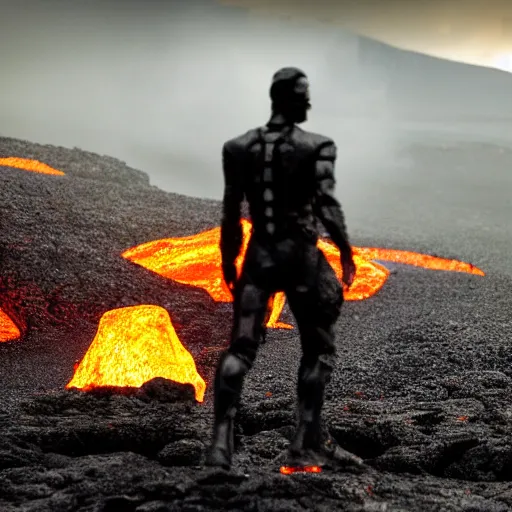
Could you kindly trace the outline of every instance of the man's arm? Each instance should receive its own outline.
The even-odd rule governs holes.
[[[323,145],[318,154],[315,165],[316,191],[316,214],[326,229],[334,243],[342,253],[347,252],[351,253],[351,249],[346,229],[345,220],[343,212],[340,204],[334,195],[336,182],[334,172],[337,150],[334,141]]]
[[[222,154],[224,181],[223,211],[221,225],[221,233],[220,246],[224,276],[229,287],[231,287],[236,279],[236,271],[233,277],[234,264],[241,250],[243,239],[243,231],[241,221],[241,207],[244,196],[240,174],[234,157],[227,143],[223,147]]]

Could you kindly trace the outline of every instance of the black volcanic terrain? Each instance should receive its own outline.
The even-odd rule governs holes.
[[[0,165],[0,220],[1,224],[0,307],[16,320],[25,334],[18,340],[0,344],[0,511],[4,512],[130,511],[143,512],[232,510],[237,511],[382,511],[505,512],[512,509],[512,334],[509,258],[510,178],[512,151],[488,145],[414,146],[407,155],[421,168],[423,199],[411,203],[407,179],[388,185],[383,195],[365,199],[378,205],[387,199],[402,215],[401,229],[383,223],[352,231],[352,244],[423,252],[473,263],[486,273],[485,277],[388,263],[391,274],[382,289],[370,299],[346,303],[338,327],[338,364],[326,399],[325,414],[331,433],[341,446],[365,459],[365,467],[317,474],[280,475],[278,460],[293,433],[296,373],[300,351],[297,330],[271,330],[246,384],[238,420],[236,468],[229,477],[201,467],[212,418],[211,380],[220,349],[227,344],[231,317],[231,305],[215,303],[205,291],[171,281],[120,257],[125,249],[156,239],[192,235],[219,225],[220,203],[164,192],[150,185],[147,176],[114,159],[81,151],[0,138],[0,157],[33,158],[64,172],[65,176],[47,175]],[[197,369],[208,385],[204,403],[195,403],[190,387],[156,378],[134,394],[88,393],[64,390],[94,337],[102,314],[112,309],[141,304],[161,305],[168,311],[180,340],[196,360]],[[282,320],[294,323],[286,306]],[[426,219],[419,229],[412,219]]]

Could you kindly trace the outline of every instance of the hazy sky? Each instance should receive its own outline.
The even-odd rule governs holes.
[[[281,66],[295,65],[304,68],[311,79],[313,107],[306,129],[329,134],[340,147],[338,163],[340,182],[337,192],[350,213],[369,206],[360,201],[359,193],[372,187],[377,193],[381,182],[401,179],[409,171],[401,153],[404,143],[403,112],[442,112],[449,107],[452,121],[456,115],[475,116],[475,105],[480,104],[479,116],[512,115],[509,75],[492,70],[475,70],[472,96],[460,93],[469,89],[465,77],[459,87],[460,65],[425,67],[425,57],[405,56],[370,41],[361,52],[360,39],[332,24],[319,26],[309,20],[294,24],[277,19],[248,16],[246,10],[201,0],[0,0],[0,135],[112,155],[149,174],[151,183],[169,191],[219,199],[223,190],[220,151],[225,140],[267,121],[270,108],[268,93],[271,76]],[[386,25],[362,0],[347,5],[347,19],[374,21],[372,26]],[[464,128],[475,131],[473,137],[482,137],[483,123]],[[440,118],[442,130],[458,130]],[[384,3],[392,13],[393,4],[379,0],[381,13]],[[361,55],[366,52],[373,64],[362,62]],[[496,78],[493,89],[489,89],[487,77]],[[412,24],[408,30],[411,36],[418,32]],[[480,90],[492,90],[480,100]],[[492,113],[487,106],[489,100],[495,101]],[[410,7],[406,19],[415,20]],[[409,26],[395,20],[396,28]],[[508,133],[499,123],[497,131]]]
[[[221,0],[222,4],[248,7],[254,12],[294,18],[316,19],[320,22],[334,24],[403,48],[423,52],[442,57],[483,65],[489,65],[512,70],[512,2],[508,0],[318,0],[314,1],[308,0]]]
[[[114,156],[148,173],[152,183],[169,191],[220,198],[223,185],[220,164],[220,149],[225,140],[267,121],[270,110],[268,93],[271,76],[280,67],[293,64],[305,68],[315,84],[315,108],[311,115],[310,129],[331,130],[333,137],[346,139],[345,163],[371,167],[376,161],[387,161],[393,153],[392,132],[383,130],[379,119],[363,121],[358,130],[336,117],[329,54],[339,50],[339,30],[287,26],[280,22],[248,20],[240,9],[229,9],[208,1],[152,0],[0,0],[0,70],[0,134],[45,143],[80,148]],[[372,104],[361,88],[363,77],[353,83],[333,84],[342,102],[344,90],[356,110]],[[373,153],[357,151],[363,140],[372,140]],[[355,52],[357,39],[352,37],[349,50]]]

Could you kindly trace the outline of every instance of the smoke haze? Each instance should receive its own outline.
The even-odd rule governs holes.
[[[308,0],[218,0],[225,5],[235,5],[243,7],[255,13],[294,19],[307,19],[338,26],[398,47],[444,58],[480,65],[495,67],[512,71],[512,4],[507,0],[428,0],[339,0],[335,2],[328,0],[312,2]]]
[[[0,90],[1,132],[6,135],[111,154],[150,173],[152,183],[170,191],[220,198],[222,186],[220,175],[220,148],[224,140],[266,121],[269,111],[268,87],[271,76],[276,69],[285,65],[295,65],[305,69],[312,81],[314,108],[308,128],[330,133],[342,146],[340,167],[392,160],[394,149],[393,134],[381,127],[382,105],[378,116],[360,126],[340,124],[339,111],[347,101],[364,106],[368,99],[358,91],[364,83],[364,77],[356,82],[333,76],[328,54],[335,50],[339,40],[339,29],[322,30],[293,26],[283,29],[283,23],[247,19],[235,9],[187,5],[155,2],[144,8],[135,2],[124,2],[124,10],[116,11],[113,4],[88,2],[52,2],[12,2],[1,10],[11,21],[1,36],[3,74]],[[363,140],[372,146],[372,152],[363,157],[358,149]],[[353,37],[351,51],[356,51]]]
[[[412,195],[417,182],[411,181],[413,163],[407,148],[418,141],[433,140],[443,144],[452,139],[490,140],[509,145],[507,125],[512,117],[511,76],[506,73],[444,61],[398,50],[328,25],[308,24],[307,20],[291,22],[251,16],[245,10],[202,1],[125,1],[121,3],[110,1],[2,1],[1,7],[0,36],[2,79],[0,83],[0,135],[82,149],[114,156],[148,173],[152,184],[169,191],[220,200],[223,187],[220,154],[223,141],[267,121],[269,110],[268,88],[271,76],[280,66],[293,65],[303,68],[311,78],[313,111],[305,128],[334,137],[339,147],[338,191],[350,224],[364,230],[364,224],[382,217],[382,190],[400,182]],[[501,124],[494,123],[495,117],[502,117]]]

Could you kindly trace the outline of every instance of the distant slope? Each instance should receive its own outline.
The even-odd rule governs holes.
[[[381,81],[386,91],[387,101],[394,112],[400,112],[404,117],[417,116],[424,118],[474,118],[478,117],[493,118],[497,120],[512,119],[512,74],[499,70],[447,60],[400,49],[363,37],[359,37],[359,60],[363,67],[372,69],[376,79]]]
[[[331,48],[320,58],[329,68],[328,77],[338,80],[343,91],[348,90],[349,101],[345,108],[354,112],[370,112],[380,101],[385,101],[388,111],[392,112],[394,117],[419,120],[444,119],[454,120],[482,118],[512,119],[512,74],[495,69],[462,63],[401,49],[329,24],[320,25],[317,21],[311,19],[311,32],[323,30],[337,35]],[[293,19],[289,16],[272,14],[273,6],[268,6],[269,15],[256,14],[246,7],[248,3],[240,2],[239,11],[248,13],[247,19],[252,20],[253,26],[261,25],[261,31],[267,23],[281,24],[284,30],[292,30],[300,24],[307,25],[309,20]],[[223,1],[226,12],[232,13],[237,9],[235,1]],[[353,95],[356,91],[371,94],[360,102],[354,99]],[[236,22],[245,23],[241,15]],[[310,37],[308,29],[304,37]],[[263,6],[257,10],[263,11]]]

